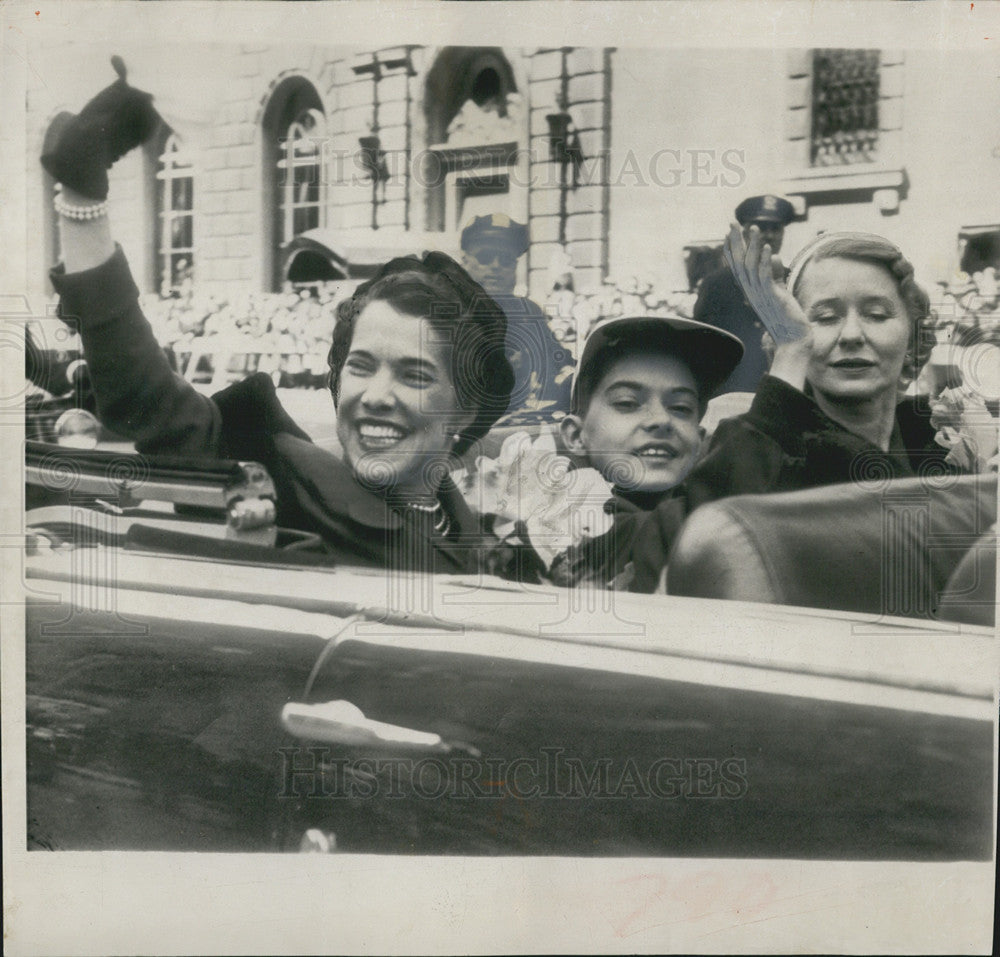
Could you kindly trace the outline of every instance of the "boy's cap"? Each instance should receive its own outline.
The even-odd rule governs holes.
[[[625,339],[651,345],[659,343],[686,362],[699,384],[700,400],[707,401],[729,376],[743,358],[744,346],[738,337],[714,326],[691,319],[676,317],[637,316],[633,317],[616,317],[602,320],[593,327],[586,339],[574,375],[572,389],[572,407],[577,408],[579,382],[585,380],[597,357],[605,350],[616,345]]]
[[[476,217],[466,225],[461,234],[461,247],[465,252],[475,245],[488,244],[502,246],[510,250],[512,254],[519,257],[525,253],[530,245],[528,227],[503,214],[496,213]]]
[[[792,203],[782,197],[767,194],[746,198],[736,207],[735,212],[736,219],[740,225],[746,226],[755,222],[767,221],[777,223],[783,226],[788,225],[795,217],[795,211]]]

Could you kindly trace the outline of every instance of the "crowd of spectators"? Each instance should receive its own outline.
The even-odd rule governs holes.
[[[278,385],[319,388],[325,386],[326,364],[338,304],[353,293],[358,281],[346,280],[337,282],[315,283],[305,288],[274,293],[246,293],[223,295],[197,293],[190,284],[170,297],[149,294],[142,298],[142,307],[160,344],[175,355],[183,373],[192,355],[202,356],[203,372],[211,372],[217,357],[228,357],[233,374],[260,371],[271,373]],[[551,291],[542,304],[554,337],[576,355],[577,344],[600,318],[637,314],[691,317],[695,293],[667,291],[646,277],[627,276],[608,280],[600,286],[576,291],[565,289]]]
[[[146,296],[142,304],[158,342],[174,356],[179,370],[193,380],[200,371],[215,376],[222,361],[236,378],[254,372],[267,372],[280,386],[323,388],[337,305],[352,294],[356,282],[318,284],[308,289],[278,293],[246,293],[227,296],[198,294],[189,287],[173,297]]]
[[[211,373],[217,357],[226,357],[234,377],[254,371],[269,372],[282,387],[325,387],[327,357],[338,303],[352,294],[358,282],[345,279],[277,293],[245,293],[226,296],[197,293],[190,284],[173,296],[146,295],[142,304],[159,342],[176,356],[182,372],[194,354],[204,373]],[[600,318],[635,315],[692,317],[696,293],[670,290],[647,277],[633,275],[610,279],[600,286],[576,291],[564,288],[551,291],[542,304],[555,338],[576,355],[577,344]],[[955,364],[949,349],[986,345],[1000,348],[1000,283],[992,266],[974,274],[960,273],[937,284],[931,333],[937,345],[919,388],[932,393],[949,383],[947,369]]]

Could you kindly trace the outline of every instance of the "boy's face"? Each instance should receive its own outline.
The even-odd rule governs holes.
[[[582,417],[569,416],[564,420],[563,437],[570,450],[587,457],[591,465],[601,471],[605,479],[624,489],[647,492],[667,491],[682,481],[697,461],[704,433],[700,426],[698,385],[686,363],[675,356],[653,353],[630,353],[617,359],[609,366],[593,392],[587,411]]]

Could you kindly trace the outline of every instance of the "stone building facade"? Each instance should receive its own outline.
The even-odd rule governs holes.
[[[286,274],[288,241],[315,230],[354,269],[395,253],[437,248],[456,253],[461,225],[474,215],[498,211],[529,224],[532,242],[519,276],[522,289],[542,302],[556,278],[570,276],[577,293],[633,273],[655,277],[669,290],[687,290],[693,282],[692,257],[701,249],[717,249],[738,200],[755,192],[784,192],[801,212],[787,232],[784,254],[790,256],[820,229],[854,228],[880,232],[904,247],[925,284],[947,280],[964,258],[981,268],[1000,258],[999,88],[982,84],[993,67],[984,55],[941,50],[870,51],[553,48],[399,46],[374,50],[309,43],[258,43],[199,49],[197,67],[186,66],[181,48],[136,52],[171,128],[112,170],[112,217],[142,289],[169,287],[192,265],[195,284],[209,292],[278,290]],[[45,293],[47,269],[58,257],[51,188],[36,163],[43,137],[62,110],[74,110],[112,78],[107,64],[91,48],[50,49],[28,90],[29,292]],[[127,42],[116,45],[129,61]]]
[[[244,45],[221,52],[214,66],[227,77],[207,128],[196,137],[186,137],[183,117],[174,128],[190,176],[194,271],[198,286],[219,291],[238,283],[270,291],[282,286],[285,246],[297,233],[319,229],[349,258],[360,250],[411,251],[420,245],[456,252],[460,228],[471,216],[499,211],[530,225],[532,245],[523,267],[522,285],[539,294],[555,253],[565,253],[579,283],[598,284],[608,271],[608,191],[606,163],[610,125],[611,51],[603,49],[524,49],[404,46],[371,51],[262,45]],[[151,290],[178,281],[169,259],[171,238],[164,233],[164,154],[170,130],[116,166],[112,175],[112,212],[117,233],[126,247],[141,285]],[[38,276],[57,256],[54,222],[46,207],[50,184],[39,174],[29,178],[39,192],[31,200],[43,223]],[[32,141],[38,146],[60,106],[40,115],[30,110]],[[570,117],[561,146],[553,146],[553,117]],[[568,139],[577,158],[564,160]]]

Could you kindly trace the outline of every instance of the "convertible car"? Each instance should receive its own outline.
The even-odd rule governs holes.
[[[26,466],[27,841],[35,849],[376,852],[399,854],[781,857],[871,860],[989,860],[993,854],[997,643],[994,636],[996,477],[930,478],[723,502],[694,513],[677,546],[663,596],[525,586],[487,578],[391,577],[368,570],[317,564],[302,537],[275,527],[271,479],[254,463],[164,460],[29,441]]]

